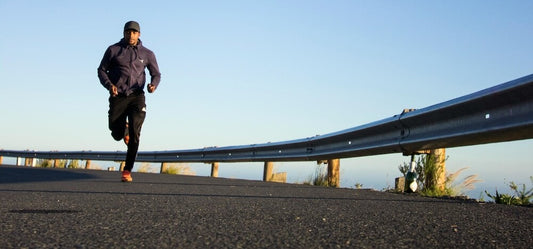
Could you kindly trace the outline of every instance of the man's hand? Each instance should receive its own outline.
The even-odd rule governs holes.
[[[117,96],[118,94],[118,89],[115,85],[111,84],[109,88],[110,95],[113,97]]]
[[[147,89],[149,93],[153,93],[155,91],[156,87],[154,85],[150,84],[148,84],[147,87]]]

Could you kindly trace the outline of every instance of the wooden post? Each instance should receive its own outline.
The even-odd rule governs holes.
[[[35,166],[34,162],[37,161],[33,159],[35,158],[25,158],[25,162],[24,166],[34,167]]]
[[[403,193],[405,189],[405,177],[399,177],[395,178],[395,190],[396,192],[400,192]]]
[[[54,159],[53,167],[56,168],[60,167],[59,166],[59,159]]]
[[[21,158],[19,157],[17,157],[16,164],[16,166],[20,166],[22,162]]]
[[[92,160],[86,160],[85,170],[86,169],[90,169],[91,161]]]
[[[0,166],[3,162],[3,156],[0,156]]]
[[[285,183],[286,183],[287,176],[287,172],[278,172],[280,173],[276,173],[272,174],[272,177],[270,181],[274,182]]]
[[[218,162],[214,162],[212,163],[211,164],[211,177],[218,177],[218,168],[219,164]]]
[[[445,189],[446,181],[446,170],[445,163],[446,157],[444,148],[440,148],[442,149],[437,149],[431,150],[431,154],[435,159],[437,173],[437,177],[436,182],[437,186],[436,187],[441,191]]]
[[[340,159],[328,159],[328,186],[335,187],[340,187]]]
[[[166,162],[163,162],[161,163],[160,174],[166,173],[167,172],[167,168],[168,166]]]
[[[120,163],[120,172],[122,172],[123,171],[125,166],[125,162],[123,161],[121,162]]]
[[[273,162],[265,162],[264,165],[264,170],[263,181],[271,181],[272,177],[273,169]]]

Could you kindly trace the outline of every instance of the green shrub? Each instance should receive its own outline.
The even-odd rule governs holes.
[[[490,198],[496,203],[500,204],[513,205],[532,205],[533,187],[526,191],[526,185],[524,184],[518,185],[513,182],[510,182],[509,187],[516,195],[505,194],[501,194],[496,190],[494,195],[490,194],[489,192],[485,191],[486,195]],[[531,176],[530,179],[533,184],[533,176]]]
[[[36,167],[41,167],[46,168],[53,167],[53,160],[49,159],[37,159],[37,162]]]
[[[71,160],[68,165],[67,168],[80,168],[80,164],[79,160]]]
[[[493,195],[492,195],[486,191],[484,192],[488,195],[487,196],[493,199],[495,203],[501,204],[512,205],[519,205],[519,200],[515,197],[508,194],[500,194],[496,189],[496,193]]]
[[[519,190],[519,186],[513,182],[511,182],[509,186],[515,193],[518,200],[519,200],[521,206],[522,205],[527,205],[531,204],[531,201],[533,193],[533,187],[528,190],[526,190],[526,188],[525,184],[520,185],[523,187],[520,189]],[[533,176],[532,177],[531,175],[530,180],[533,184]]]

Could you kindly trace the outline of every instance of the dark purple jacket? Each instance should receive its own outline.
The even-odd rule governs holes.
[[[108,47],[97,70],[99,79],[102,85],[108,90],[111,84],[115,85],[118,89],[119,94],[129,95],[135,92],[143,91],[146,80],[145,68],[148,68],[151,78],[151,84],[157,88],[161,77],[155,55],[152,51],[142,46],[142,43],[139,39],[137,46],[131,46],[122,39],[121,41]]]

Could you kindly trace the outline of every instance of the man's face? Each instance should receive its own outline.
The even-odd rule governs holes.
[[[140,32],[139,32],[135,30],[127,30],[125,31],[124,32],[124,38],[128,43],[129,45],[133,46],[137,45],[140,36]]]

